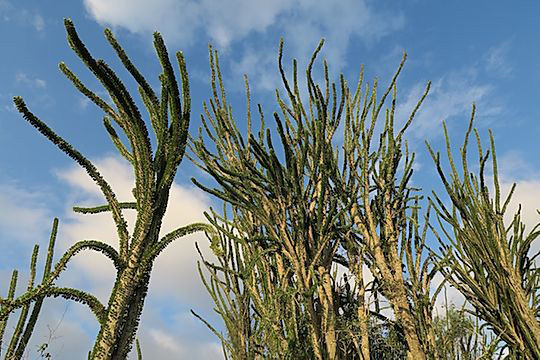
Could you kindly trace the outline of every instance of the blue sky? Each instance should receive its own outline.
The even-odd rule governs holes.
[[[297,58],[302,70],[321,37],[327,39],[321,56],[328,59],[334,79],[342,71],[351,84],[356,82],[361,64],[365,64],[366,79],[370,81],[376,76],[386,85],[406,50],[408,59],[398,84],[398,113],[402,118],[410,113],[428,79],[432,81],[432,90],[407,137],[418,158],[413,181],[427,192],[441,187],[423,142],[427,140],[437,149],[445,148],[441,122],[446,119],[454,145],[461,144],[473,101],[478,105],[476,125],[485,141],[488,127],[494,131],[504,190],[513,182],[519,183],[512,210],[521,202],[528,227],[537,222],[534,211],[540,200],[540,162],[537,158],[540,109],[535,107],[540,98],[540,25],[537,20],[540,6],[536,1],[504,2],[500,1],[450,2],[419,0],[404,2],[352,0],[318,2],[311,0],[239,0],[229,1],[153,0],[97,0],[48,2],[0,0],[0,43],[2,50],[0,73],[0,210],[0,291],[7,291],[7,279],[11,268],[27,269],[32,244],[46,245],[53,217],[61,218],[57,254],[78,239],[98,238],[114,242],[114,228],[107,216],[83,217],[70,212],[72,205],[102,203],[99,193],[85,173],[23,120],[12,105],[12,96],[23,96],[31,110],[100,167],[123,201],[129,199],[133,178],[126,164],[120,159],[101,125],[102,113],[77,92],[57,68],[62,60],[92,89],[103,91],[67,45],[62,19],[72,18],[83,41],[95,56],[105,59],[133,89],[133,83],[119,64],[103,35],[103,27],[111,27],[135,64],[155,87],[158,83],[159,66],[152,47],[152,31],[161,31],[171,54],[181,49],[186,55],[192,90],[192,134],[199,127],[202,102],[210,97],[208,54],[209,42],[219,50],[225,84],[239,124],[245,127],[245,102],[242,74],[247,73],[251,81],[253,103],[261,103],[267,115],[276,110],[274,89],[281,86],[277,70],[277,50],[280,36],[285,38],[285,63],[290,71],[290,59]],[[192,308],[219,324],[195,270],[194,241],[205,242],[202,236],[193,236],[174,245],[157,263],[139,334],[145,352],[163,359],[183,358],[208,359],[219,357],[219,345],[206,328],[188,313]],[[33,344],[47,340],[47,326],[55,327],[62,317],[50,349],[55,359],[83,358],[96,331],[94,321],[86,308],[52,299],[44,309]],[[202,219],[202,212],[217,203],[190,184],[193,176],[209,181],[186,160],[180,167],[163,230]],[[110,288],[112,267],[98,257],[82,255],[71,266],[75,269],[61,278],[62,285],[74,285],[93,291],[104,299]],[[36,357],[35,347],[30,347],[31,359]]]

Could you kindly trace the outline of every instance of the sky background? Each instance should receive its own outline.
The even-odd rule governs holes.
[[[228,1],[154,0],[14,1],[0,0],[0,150],[0,291],[5,297],[12,268],[21,269],[20,288],[24,286],[32,247],[36,242],[45,250],[54,216],[61,219],[55,258],[77,240],[98,239],[116,244],[114,226],[108,215],[76,215],[70,210],[73,205],[101,205],[104,199],[84,171],[24,121],[12,105],[12,96],[22,96],[31,110],[96,164],[105,178],[109,180],[121,201],[130,201],[134,178],[127,164],[116,152],[103,128],[101,111],[79,93],[57,68],[62,60],[92,89],[104,95],[99,84],[68,47],[62,19],[71,18],[84,42],[96,58],[104,58],[134,90],[134,82],[120,65],[103,35],[103,28],[110,27],[131,58],[155,88],[158,84],[159,65],[152,46],[152,31],[161,31],[171,55],[181,49],[186,56],[193,102],[191,133],[199,129],[202,103],[210,97],[208,43],[218,49],[228,97],[240,127],[246,127],[243,73],[250,77],[253,104],[261,103],[267,116],[277,109],[274,90],[281,87],[277,64],[279,37],[285,37],[284,63],[289,72],[292,58],[297,58],[302,70],[321,38],[327,39],[320,58],[327,58],[333,79],[343,72],[351,85],[356,83],[361,64],[365,64],[365,79],[371,82],[376,76],[385,87],[406,50],[408,59],[398,82],[398,123],[407,117],[430,79],[433,87],[408,133],[409,147],[417,153],[413,183],[423,188],[425,194],[442,189],[424,142],[429,141],[435,149],[444,150],[442,120],[446,120],[455,150],[462,143],[473,102],[477,104],[476,124],[486,147],[489,127],[494,131],[503,191],[516,181],[517,189],[510,212],[522,204],[525,222],[529,228],[539,220],[535,210],[540,202],[540,162],[538,158],[538,138],[540,127],[540,80],[539,3],[535,1],[504,2],[500,1],[450,2],[419,0],[404,2],[352,0],[318,2],[311,0],[240,0]],[[157,260],[138,335],[145,355],[161,359],[221,359],[220,346],[209,330],[189,313],[192,308],[217,326],[221,326],[196,270],[195,240],[208,253],[205,237],[197,234],[178,241]],[[84,306],[55,299],[47,300],[29,351],[29,359],[38,358],[36,345],[50,340],[50,352],[54,359],[84,359],[98,328],[91,314]],[[221,204],[190,184],[193,176],[208,184],[212,182],[186,159],[178,170],[162,232],[202,219],[204,210]],[[70,264],[71,269],[61,276],[58,284],[90,290],[105,302],[112,285],[113,267],[100,257],[81,253]],[[471,159],[476,164],[475,143],[471,144]],[[451,297],[459,303],[459,297],[451,292]],[[316,76],[321,76],[319,61]]]

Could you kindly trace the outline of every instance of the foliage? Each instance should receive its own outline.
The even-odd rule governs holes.
[[[24,331],[24,336],[20,337],[30,305],[34,302],[34,311],[38,312],[44,297],[59,296],[89,305],[101,327],[89,359],[125,359],[131,348],[135,336],[147,291],[154,260],[171,242],[189,233],[208,229],[208,225],[196,223],[178,229],[160,238],[159,234],[169,195],[169,191],[178,167],[184,156],[190,119],[190,101],[188,77],[184,56],[180,51],[176,54],[182,81],[181,95],[167,51],[159,33],[154,33],[154,45],[163,70],[160,76],[161,94],[160,99],[129,59],[110,31],[106,28],[105,36],[128,71],[139,85],[139,94],[147,109],[157,142],[157,147],[154,154],[145,122],[126,87],[110,67],[102,60],[94,59],[78,36],[72,21],[65,20],[68,42],[73,50],[107,90],[114,105],[108,103],[86,87],[64,63],[60,63],[60,69],[81,93],[85,95],[105,112],[103,123],[114,144],[122,156],[131,163],[135,177],[134,202],[119,202],[111,187],[91,162],[32,113],[20,97],[14,99],[16,107],[26,120],[54,144],[83,167],[99,187],[107,201],[106,205],[90,208],[75,207],[74,211],[86,214],[110,212],[116,225],[119,243],[118,250],[103,242],[95,240],[79,241],[70,247],[51,270],[54,241],[52,237],[43,280],[40,286],[34,287],[32,282],[35,274],[36,247],[32,259],[31,282],[26,292],[15,298],[16,272],[13,278],[8,297],[1,299],[0,323],[3,332],[8,315],[18,308],[22,308],[20,319],[8,350],[22,354],[36,320],[33,313]],[[106,306],[95,297],[77,289],[55,287],[55,282],[73,257],[82,250],[93,250],[101,253],[112,260],[117,272],[115,283]],[[123,209],[131,209],[138,212],[133,232],[129,234],[123,214]],[[114,126],[119,127],[128,139],[129,146],[124,145]],[[52,233],[56,235],[57,223],[56,219]]]
[[[377,83],[363,90],[363,75],[353,94],[344,78],[340,77],[339,88],[329,81],[328,66],[324,61],[324,86],[317,85],[313,80],[312,67],[322,44],[317,48],[306,71],[309,104],[305,107],[299,90],[296,61],[293,61],[293,82],[289,83],[282,65],[283,41],[279,55],[279,68],[287,95],[285,100],[277,90],[275,96],[282,112],[273,114],[283,153],[281,160],[259,104],[261,128],[256,136],[252,133],[250,88],[246,76],[248,138],[239,132],[226,97],[217,54],[210,49],[213,96],[202,117],[204,129],[191,147],[201,161],[197,164],[218,183],[218,188],[210,188],[194,180],[199,187],[223,200],[230,209],[230,217],[213,212],[207,216],[219,234],[219,242],[213,243],[219,264],[203,261],[211,276],[201,275],[227,327],[226,338],[219,333],[227,353],[234,359],[255,358],[285,358],[348,359],[369,357],[369,305],[366,300],[366,286],[363,281],[364,264],[369,267],[378,285],[372,292],[381,293],[390,303],[407,344],[407,353],[410,358],[421,359],[436,351],[431,320],[431,313],[437,292],[430,294],[430,283],[437,270],[431,255],[423,256],[429,211],[423,229],[419,227],[419,198],[409,184],[415,154],[409,155],[407,145],[403,175],[397,174],[403,156],[402,139],[429,87],[398,134],[394,134],[394,115],[396,103],[396,82],[405,58],[382,97],[377,100]],[[393,95],[377,150],[372,151],[372,141],[378,117],[391,90]],[[332,272],[336,264],[344,265],[355,281],[355,290],[345,294],[337,284],[339,279]],[[344,145],[341,152],[333,143],[339,130],[343,132]]]
[[[451,154],[450,140],[445,126],[448,157],[451,167],[451,183],[446,177],[440,163],[439,153],[435,154],[428,144],[430,152],[452,203],[452,211],[448,209],[435,193],[433,198],[442,230],[448,239],[448,244],[443,243],[439,236],[445,254],[441,261],[443,272],[453,286],[459,290],[474,307],[477,315],[490,326],[494,333],[504,341],[512,359],[540,359],[540,270],[536,264],[535,259],[540,253],[531,254],[531,244],[540,234],[540,224],[536,225],[527,235],[520,217],[521,207],[516,213],[511,224],[507,227],[504,223],[503,218],[515,187],[515,183],[501,208],[499,182],[494,140],[490,130],[490,138],[495,198],[490,197],[484,173],[490,150],[483,152],[479,135],[475,128],[480,166],[479,176],[469,172],[467,157],[468,140],[472,130],[475,111],[474,106],[461,153],[462,158],[463,180],[459,176]],[[443,222],[451,227],[453,234],[445,229]]]
[[[465,360],[482,359],[493,359],[498,349],[496,345],[500,342],[488,330],[486,324],[480,324],[477,317],[472,317],[468,311],[465,311],[465,304],[461,309],[457,309],[452,303],[449,307],[446,302],[445,315],[434,317],[434,329],[436,340],[436,345],[439,350],[440,359],[461,359]]]

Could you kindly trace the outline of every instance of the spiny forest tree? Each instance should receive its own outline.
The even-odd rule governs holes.
[[[230,217],[213,212],[209,217],[221,239],[213,244],[220,263],[204,262],[211,276],[201,275],[228,330],[225,338],[207,323],[222,340],[227,353],[234,359],[254,358],[335,359],[370,359],[370,312],[366,297],[367,286],[364,282],[365,265],[376,278],[370,293],[384,295],[393,309],[396,327],[406,340],[406,351],[408,359],[424,359],[437,352],[432,321],[432,311],[437,291],[430,291],[431,282],[438,269],[432,261],[432,256],[424,254],[429,208],[425,216],[425,226],[419,227],[419,197],[409,185],[414,157],[403,144],[403,136],[429,89],[429,85],[410,116],[396,135],[394,128],[397,90],[396,82],[406,57],[381,98],[377,97],[377,84],[364,86],[362,75],[353,93],[342,75],[338,85],[329,82],[328,65],[324,62],[324,85],[320,86],[313,80],[312,67],[323,42],[317,48],[306,71],[309,104],[303,105],[297,77],[297,62],[293,60],[293,81],[289,82],[282,65],[283,41],[279,53],[279,67],[287,98],[275,91],[281,114],[273,114],[283,155],[281,159],[260,105],[259,110],[261,126],[257,136],[252,133],[249,85],[246,76],[248,134],[245,139],[239,131],[226,98],[217,55],[210,49],[213,97],[202,118],[205,133],[193,140],[193,150],[199,158],[199,166],[216,180],[218,188],[210,188],[194,180],[201,188],[223,200],[230,211]],[[376,148],[372,145],[375,127],[387,98],[392,91],[393,97],[385,115],[384,127]],[[347,284],[342,286],[333,270],[336,264],[344,266],[354,279],[354,290]],[[339,131],[343,131],[343,145],[341,150],[333,144]]]
[[[452,285],[462,293],[469,303],[474,306],[476,314],[489,325],[493,332],[503,340],[512,359],[540,359],[540,269],[536,264],[536,259],[540,254],[540,250],[533,254],[530,247],[540,235],[540,223],[535,226],[525,235],[525,226],[521,220],[521,205],[514,215],[511,224],[505,226],[504,217],[516,185],[513,186],[501,207],[501,194],[493,133],[489,131],[490,147],[484,155],[478,131],[474,129],[477,142],[480,169],[479,176],[469,172],[467,157],[467,148],[469,137],[472,131],[475,112],[474,106],[462,149],[460,149],[463,175],[461,180],[452,156],[450,140],[444,125],[448,158],[451,168],[451,182],[442,169],[439,152],[436,155],[428,143],[428,147],[452,204],[451,211],[434,192],[431,202],[435,204],[440,226],[448,241],[443,241],[434,230],[442,245],[445,257],[441,259],[442,271]],[[485,177],[485,168],[491,151],[495,199],[490,194]]]
[[[208,229],[208,225],[196,223],[175,230],[160,238],[159,234],[171,187],[178,167],[185,153],[191,111],[188,76],[184,57],[181,52],[175,53],[181,76],[181,92],[163,40],[159,33],[154,33],[154,45],[163,70],[160,76],[161,92],[159,97],[129,59],[109,29],[105,30],[105,35],[123,64],[138,84],[139,93],[148,112],[157,143],[154,153],[146,124],[127,88],[111,68],[102,60],[96,60],[87,49],[79,37],[72,22],[65,19],[68,43],[74,51],[106,89],[114,105],[108,103],[85,86],[64,63],[60,63],[60,69],[81,93],[85,95],[105,112],[103,123],[114,144],[122,155],[132,166],[135,177],[134,202],[120,202],[109,184],[90,161],[51,129],[28,109],[22,98],[16,97],[13,102],[26,120],[61,150],[76,161],[89,175],[99,187],[107,201],[106,205],[89,208],[74,207],[74,211],[86,214],[110,212],[116,226],[119,243],[117,248],[97,240],[85,240],[77,242],[68,249],[52,268],[53,248],[58,223],[55,219],[43,280],[39,286],[33,286],[37,249],[32,256],[30,281],[27,291],[15,297],[16,272],[13,277],[7,298],[0,298],[0,336],[4,331],[8,316],[18,309],[22,310],[13,338],[8,348],[7,358],[20,358],[35,324],[41,303],[45,297],[60,296],[89,305],[99,324],[99,331],[93,348],[89,355],[90,359],[126,359],[135,337],[148,288],[153,264],[158,255],[173,241],[192,232]],[[55,283],[72,258],[82,250],[94,250],[111,259],[117,271],[115,283],[106,306],[91,294],[76,289],[56,287]],[[122,211],[126,209],[136,210],[137,215],[133,233],[129,233]],[[114,124],[121,129],[129,142],[129,147],[121,141]],[[35,308],[27,320],[29,307],[33,303]]]

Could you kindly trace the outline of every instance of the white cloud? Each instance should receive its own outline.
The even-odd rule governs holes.
[[[30,77],[28,74],[22,72],[18,72],[15,76],[16,83],[35,88],[42,89],[46,88],[46,81],[42,79]]]
[[[512,74],[513,69],[508,60],[508,53],[510,52],[511,44],[508,40],[498,45],[490,48],[483,58],[485,64],[485,68],[490,74],[495,75],[501,77],[507,77]]]
[[[513,221],[513,217],[517,212],[521,204],[521,220],[525,227],[525,235],[529,234],[532,229],[540,222],[540,216],[537,212],[540,208],[540,171],[522,157],[518,151],[510,151],[497,158],[498,163],[499,179],[501,195],[501,206],[507,197],[513,184],[517,184],[504,218],[505,223],[507,226]],[[540,251],[540,238],[537,238],[531,246],[529,254],[534,254]],[[489,179],[490,193],[494,198],[495,194],[491,176]]]
[[[32,17],[31,22],[35,29],[39,32],[43,31],[45,27],[45,22],[42,16],[38,14],[34,14]]]
[[[208,241],[203,234],[195,234],[176,241],[157,259],[151,281],[151,294],[162,297],[175,297],[194,304],[207,298],[206,291],[200,281],[196,265],[199,258],[194,245],[196,240],[206,256],[211,254],[207,245]],[[194,188],[187,188],[173,183],[170,193],[169,205],[162,224],[161,236],[179,227],[195,222],[205,221],[203,214],[210,206],[209,199]],[[109,213],[90,215],[76,214],[68,211],[67,220],[62,226],[62,233],[67,245],[82,239],[96,239],[106,241],[117,248],[117,238],[114,224]],[[57,175],[71,187],[73,192],[73,206],[95,206],[103,204],[104,200],[98,187],[81,168],[73,167],[68,170],[57,171]],[[108,180],[120,201],[133,201],[131,190],[134,186],[134,178],[128,163],[118,158],[108,157],[94,162],[104,177]],[[102,289],[105,295],[108,291],[114,270],[107,259],[96,254],[76,258],[75,262],[85,272],[89,272],[96,286]],[[135,211],[127,209],[124,214],[131,230],[135,221]]]
[[[9,209],[9,211],[3,211],[0,217],[0,228],[6,238],[32,243],[36,243],[42,240],[39,236],[45,235],[50,229],[52,222],[47,202],[48,198],[43,192],[26,190],[15,184],[0,184],[0,209]]]
[[[319,37],[319,34],[311,34],[310,30],[324,30],[336,39],[343,38],[346,42],[351,33],[366,39],[376,39],[394,29],[403,26],[403,16],[398,14],[388,18],[374,12],[365,1],[348,0],[344,3],[331,1],[323,3],[310,0],[299,0],[291,1],[279,0],[270,2],[259,0],[234,0],[219,2],[208,0],[197,1],[187,0],[176,1],[172,0],[158,0],[151,3],[141,0],[118,0],[114,1],[96,0],[85,0],[84,3],[87,10],[100,24],[123,27],[134,33],[147,33],[160,30],[174,41],[178,41],[188,45],[194,41],[194,36],[201,32],[222,48],[226,48],[235,41],[239,41],[253,32],[262,32],[276,24],[286,29],[301,31],[297,36]]]
[[[9,22],[13,21],[19,24],[24,25],[30,25],[38,32],[42,32],[45,27],[45,21],[43,17],[38,13],[34,11],[30,11],[27,9],[19,7],[15,7],[13,4],[6,0],[0,0],[0,15],[2,15],[2,21]]]
[[[476,82],[476,71],[473,67],[464,71],[451,73],[432,82],[430,91],[417,113],[409,131],[416,139],[425,139],[443,135],[442,126],[442,121],[450,122],[454,118],[469,118],[473,103],[477,103],[477,118],[497,116],[502,110],[500,106],[492,104],[493,100],[490,96],[494,93],[492,86]],[[409,117],[425,89],[426,83],[414,85],[397,107],[396,112],[396,120],[401,126]]]
[[[540,208],[540,170],[533,164],[526,160],[519,150],[511,150],[497,155],[497,162],[500,190],[500,201],[502,206],[506,200],[510,192],[511,187],[515,183],[516,187],[504,216],[504,223],[508,227],[521,204],[521,221],[525,226],[525,236],[540,222],[540,216],[537,212]],[[491,156],[489,157],[486,172],[486,181],[490,195],[494,200],[495,192],[493,180]],[[538,238],[531,247],[530,253],[534,253],[540,250],[540,238]],[[484,151],[486,151],[488,144],[484,144]]]
[[[330,45],[323,53],[333,67],[333,71],[339,71],[346,63],[345,57],[347,49],[353,38],[357,38],[366,43],[371,43],[390,33],[403,27],[405,17],[399,12],[381,12],[376,10],[364,0],[354,0],[318,2],[311,0],[276,1],[250,0],[233,0],[218,2],[210,0],[194,1],[155,0],[151,4],[142,0],[133,1],[127,0],[108,1],[104,0],[85,0],[85,5],[89,14],[101,24],[116,27],[124,28],[133,33],[145,35],[157,30],[163,33],[167,41],[183,46],[189,46],[195,43],[211,41],[220,51],[225,51],[235,44],[241,44],[240,58],[231,59],[234,79],[247,73],[253,81],[254,88],[273,91],[280,80],[276,76],[277,43],[274,34],[282,35],[286,41],[288,56],[307,61],[321,38],[325,38]],[[257,34],[256,40],[246,39],[253,34]],[[241,80],[236,86],[242,88]],[[303,64],[298,68],[303,72]]]
[[[141,348],[143,356],[150,356],[157,359],[175,359],[184,358],[205,360],[206,359],[222,359],[223,357],[221,346],[218,342],[202,341],[186,341],[186,339],[181,339],[166,331],[159,329],[152,328],[142,333],[144,337],[141,341]]]
[[[215,322],[216,315],[212,313],[212,303],[199,277],[196,264],[199,257],[193,243],[198,240],[201,251],[212,260],[206,237],[201,233],[180,239],[161,254],[156,261],[138,337],[147,356],[164,360],[188,357],[192,359],[218,359],[222,357],[220,345],[204,324],[189,313],[191,308]],[[117,248],[117,240],[115,227],[108,213],[92,215],[75,214],[71,210],[72,206],[96,206],[104,203],[103,197],[97,187],[83,170],[75,166],[55,172],[59,179],[65,182],[67,195],[66,213],[60,220],[55,259],[67,248],[78,240],[89,239],[103,240]],[[79,358],[81,354],[90,349],[97,326],[93,315],[83,305],[48,298],[28,350],[31,356],[35,356],[35,346],[47,340],[48,325],[55,327],[67,303],[69,309],[55,333],[49,349],[54,359],[66,359]],[[49,234],[52,217],[46,203],[46,196],[41,193],[24,191],[12,185],[0,185],[0,206],[8,211],[0,217],[0,228],[3,233],[15,232],[23,226],[28,237],[21,240],[46,244],[48,237],[35,238],[36,234],[45,233]],[[76,256],[58,280],[58,286],[71,286],[90,292],[106,303],[115,276],[114,269],[109,260],[93,252],[85,252]],[[209,199],[196,189],[173,184],[170,194],[170,202],[163,222],[161,235],[187,224],[204,220],[202,213],[210,207]],[[106,157],[93,162],[116,192],[120,201],[129,201],[133,198],[131,192],[134,182],[130,167],[122,158]],[[126,218],[131,230],[135,219],[133,210],[125,210]],[[5,284],[11,275],[6,270],[0,270],[0,283]],[[19,284],[24,284],[27,273],[23,265]],[[43,264],[43,252],[39,260],[39,265]]]
[[[251,89],[256,89],[260,90],[273,91],[281,85],[281,79],[277,71],[277,51],[270,51],[269,54],[263,54],[260,52],[253,49],[244,49],[244,52],[238,61],[234,60],[231,63],[232,76],[231,77],[234,81],[228,81],[233,88],[239,89],[244,84],[241,80],[244,74],[248,74],[249,84]],[[258,103],[257,102],[252,99],[253,103]],[[271,54],[276,56],[269,56]]]
[[[270,1],[237,0],[217,2],[209,0],[199,2],[202,13],[207,14],[207,17],[203,16],[200,20],[207,26],[207,35],[221,48],[226,49],[229,45],[235,41],[239,41],[253,32],[262,32],[275,23],[277,19],[292,10],[294,2],[283,0]]]
[[[505,216],[505,224],[509,225],[513,219],[513,215],[517,213],[519,205],[521,205],[521,220],[526,227],[525,234],[526,235],[531,231],[533,227],[540,223],[540,215],[535,211],[540,208],[540,176],[535,179],[516,181],[516,188]],[[513,183],[508,181],[509,180],[502,179],[501,184],[501,203],[505,200],[510,190]],[[540,237],[536,240],[531,248],[531,253],[539,252],[540,248]]]
[[[457,308],[461,308],[465,302],[465,298],[456,288],[452,286],[448,283],[446,283],[437,296],[434,306],[433,312],[435,316],[443,317],[446,313],[446,307],[450,308],[451,305],[453,305]],[[433,278],[431,286],[432,296],[434,291],[439,287],[442,282],[444,278],[441,273],[437,273]],[[471,305],[467,305],[469,309]]]
[[[161,348],[168,351],[172,351],[176,353],[180,353],[181,349],[180,345],[176,343],[175,339],[170,335],[161,330],[157,329],[150,329],[149,334],[150,332],[150,338]]]
[[[185,0],[161,0],[150,2],[143,0],[118,0],[114,1],[96,0],[85,0],[84,3],[86,8],[90,15],[96,19],[100,24],[109,25],[115,27],[122,27],[133,33],[144,34],[159,31],[164,34],[169,41],[178,42],[184,44],[190,44],[195,30],[199,25],[196,19],[200,19],[202,14],[199,5]]]

